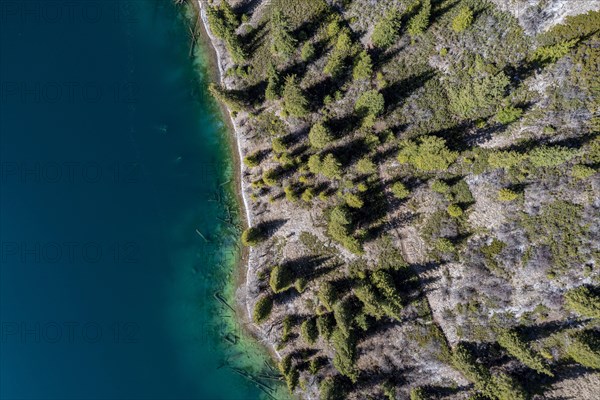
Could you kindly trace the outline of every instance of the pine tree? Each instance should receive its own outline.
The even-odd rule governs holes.
[[[363,92],[355,102],[355,109],[361,116],[366,117],[370,115],[375,117],[379,115],[384,111],[385,105],[385,101],[383,95],[376,90],[368,90],[370,91]]]
[[[400,20],[401,14],[396,8],[392,8],[375,26],[373,33],[371,37],[371,41],[376,47],[385,48],[390,46],[395,43],[399,36],[399,32],[401,24]]]
[[[270,295],[263,295],[257,302],[254,307],[253,316],[253,320],[256,324],[260,324],[268,318],[271,313],[273,305],[273,300]]]
[[[458,13],[455,17],[452,22],[452,28],[456,33],[460,33],[464,31],[469,27],[470,27],[473,22],[473,16],[474,18],[473,12],[469,7],[465,6],[460,9]]]
[[[359,55],[356,63],[353,70],[353,76],[354,80],[359,80],[366,79],[370,78],[373,72],[372,59],[366,51],[362,51]]]
[[[430,0],[422,0],[421,7],[419,11],[416,15],[412,17],[408,24],[408,28],[407,29],[410,35],[414,38],[422,34],[427,28],[430,22],[431,6]]]
[[[286,77],[283,93],[284,103],[285,110],[291,115],[297,117],[302,117],[308,114],[308,101],[296,81],[296,75],[290,75]]]
[[[513,330],[502,330],[498,336],[498,343],[509,353],[530,368],[531,368],[538,372],[552,377],[553,373],[552,372],[542,357],[531,349],[525,341]]]
[[[267,74],[268,82],[267,87],[265,91],[265,96],[266,100],[274,100],[280,97],[280,85],[278,73],[275,66],[271,63],[270,63],[267,70]]]
[[[312,146],[318,149],[321,149],[325,147],[333,141],[333,137],[328,129],[321,123],[316,123],[318,124],[313,125],[309,133],[309,141]]]
[[[225,104],[230,110],[234,112],[238,112],[247,108],[246,102],[242,99],[235,93],[226,89],[222,86],[211,83],[209,87],[209,92],[218,100]]]
[[[273,11],[271,18],[271,53],[274,55],[278,55],[286,57],[290,57],[296,50],[297,40],[291,35],[289,23],[288,19],[284,16],[282,11],[278,8]]]
[[[341,178],[342,171],[341,164],[338,160],[333,154],[329,153],[324,158],[322,162],[321,171],[322,174],[327,177],[333,179],[337,178]]]

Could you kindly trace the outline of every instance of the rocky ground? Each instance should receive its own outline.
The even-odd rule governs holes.
[[[531,340],[532,346],[554,361],[561,359],[560,347],[551,342],[561,339],[561,330],[577,329],[583,323],[563,308],[563,293],[576,286],[598,283],[599,269],[595,264],[584,274],[583,269],[562,271],[550,280],[549,255],[531,243],[520,216],[538,214],[547,203],[558,200],[581,206],[584,219],[596,227],[582,247],[598,252],[597,217],[600,206],[600,177],[597,173],[582,185],[558,173],[527,182],[519,202],[501,202],[496,195],[508,179],[504,170],[462,174],[472,197],[464,223],[470,231],[456,254],[436,254],[431,245],[437,237],[454,237],[464,228],[449,222],[432,236],[424,233],[433,219],[449,204],[445,195],[431,191],[431,184],[418,177],[408,201],[398,202],[389,190],[384,191],[387,213],[380,221],[381,238],[364,243],[364,254],[359,256],[332,240],[327,232],[326,206],[322,202],[285,201],[283,187],[270,188],[264,196],[256,185],[266,171],[280,166],[276,159],[266,156],[258,168],[241,167],[241,183],[250,226],[259,226],[269,239],[248,251],[246,284],[237,293],[251,320],[256,301],[269,289],[268,275],[273,266],[288,263],[301,263],[311,283],[326,275],[338,282],[350,274],[350,266],[359,261],[368,266],[387,261],[386,247],[399,249],[410,270],[418,277],[419,289],[405,294],[414,300],[402,311],[402,321],[385,323],[359,341],[356,360],[358,370],[367,371],[369,378],[348,396],[357,399],[382,396],[381,385],[392,380],[396,398],[408,398],[410,390],[418,386],[432,388],[435,398],[461,399],[469,396],[470,381],[450,363],[444,352],[462,341],[489,344],[496,340],[491,327],[498,318],[529,327],[540,336]],[[532,103],[523,118],[499,131],[471,126],[463,128],[470,141],[485,150],[518,146],[522,140],[549,140],[549,125],[556,131],[550,141],[571,140],[577,131],[585,128],[594,111],[583,107],[575,111],[556,108],[556,87],[581,100],[583,96],[569,74],[577,66],[572,56],[559,59],[550,69],[538,70],[522,79],[523,97]],[[517,19],[505,24],[509,17],[490,13],[476,21],[490,38],[486,45],[490,55],[519,25],[526,36],[523,46],[534,46],[535,37],[564,22],[566,17],[600,9],[599,1],[535,0],[490,0],[501,11],[506,11]],[[295,328],[292,341],[281,342],[286,315],[301,321],[316,314],[319,284],[310,284],[300,293],[293,290],[275,295],[273,310],[266,323],[254,326],[255,334],[272,347],[277,358],[298,354],[310,347],[321,356],[332,359],[336,353],[323,337],[309,347]],[[545,384],[545,392],[532,394],[533,398],[561,399],[596,399],[600,394],[600,376],[579,367],[561,368],[555,379]],[[407,7],[404,1],[354,0],[345,5],[332,1],[366,48],[374,25],[392,5]],[[255,112],[242,111],[231,114],[241,157],[258,152],[268,154],[272,148],[271,136],[264,133],[265,121],[256,118]],[[422,86],[407,95],[396,112],[388,112],[380,123],[399,137],[409,134],[393,124],[398,118],[415,129],[419,127],[419,96],[427,89]],[[391,81],[404,74],[397,71],[419,52],[405,36],[393,48],[381,69]],[[230,4],[250,17],[238,29],[243,32],[246,26],[259,27],[277,1],[239,0]],[[240,78],[226,72],[236,67],[222,40],[214,38],[224,88],[242,89]],[[289,152],[300,155],[305,145],[301,140],[317,117],[300,120],[290,119],[283,125],[292,139]],[[299,392],[304,398],[318,398],[320,378],[337,373],[332,364],[326,364],[316,376],[302,371]],[[434,31],[433,47],[456,57],[471,46],[477,52],[477,34],[454,43]],[[391,182],[406,170],[393,156],[378,163],[378,175],[383,182]],[[435,71],[443,82],[451,67],[447,59],[436,54],[428,56],[421,67]],[[302,86],[307,89],[318,83],[327,59],[321,57],[308,67]],[[357,96],[369,86],[364,82],[347,88],[346,96],[337,103],[338,110],[348,110]],[[509,66],[524,57],[527,50],[499,54]],[[489,260],[480,251],[496,241],[506,244]],[[273,102],[260,110],[262,115],[280,115],[279,105]],[[522,371],[515,361],[501,360],[500,370]],[[395,153],[395,145],[381,144],[377,151]],[[302,0],[289,6],[302,7]]]

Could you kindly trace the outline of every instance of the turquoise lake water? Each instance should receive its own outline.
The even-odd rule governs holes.
[[[238,254],[236,224],[240,223],[232,191],[233,167],[223,120],[207,91],[206,57],[201,51],[191,58],[187,22],[169,0],[33,1],[0,1],[0,234],[0,321],[0,399],[260,399],[263,392],[242,375],[271,374],[265,353],[236,326],[233,312],[213,296],[217,291],[230,302]]]

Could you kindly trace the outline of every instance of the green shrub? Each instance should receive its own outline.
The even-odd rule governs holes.
[[[433,136],[427,136],[419,139],[418,143],[411,141],[405,141],[402,145],[397,159],[402,163],[408,163],[412,165],[416,168],[423,171],[444,171],[448,169],[451,164],[455,162],[458,157],[458,153],[450,150],[446,147],[446,143],[444,139]]]
[[[355,167],[358,173],[365,174],[372,174],[376,172],[376,166],[374,162],[368,157],[363,157],[357,162]]]
[[[512,106],[508,106],[503,108],[498,111],[495,117],[496,121],[500,123],[505,125],[513,122],[519,119],[523,114],[523,110],[520,108]]]
[[[578,150],[568,148],[561,146],[542,146],[534,149],[528,154],[529,161],[536,167],[547,167],[558,166],[570,160],[578,155]]]
[[[524,161],[525,157],[521,154],[515,151],[494,151],[488,155],[488,161],[489,165],[493,168],[503,168],[507,169],[518,165]]]
[[[451,191],[453,195],[453,200],[458,203],[463,204],[469,204],[475,202],[467,182],[462,179],[452,186]]]
[[[259,152],[255,152],[251,154],[250,154],[245,157],[244,157],[243,161],[246,166],[250,168],[256,167],[259,165],[260,161],[259,156]]]
[[[254,227],[250,227],[243,232],[241,238],[242,243],[244,246],[253,247],[261,243],[265,239],[261,231]]]
[[[292,317],[290,315],[286,315],[283,320],[282,323],[282,336],[281,340],[286,343],[289,339],[293,325]]]
[[[277,180],[278,176],[277,171],[273,169],[263,170],[262,178],[265,184],[269,186],[274,186],[277,184]]]
[[[310,360],[308,370],[311,375],[316,375],[322,365],[320,357],[315,357]]]
[[[309,319],[304,321],[301,326],[301,333],[303,338],[310,344],[314,344],[317,340],[319,336],[319,332],[316,321],[313,317]]]
[[[464,31],[472,25],[474,16],[472,11],[468,6],[463,6],[459,11],[452,21],[452,28],[456,33],[460,33]]]
[[[286,264],[273,267],[270,274],[270,278],[269,282],[270,286],[274,293],[280,293],[287,290],[293,286],[295,278],[293,272],[287,264]]]
[[[361,209],[364,205],[364,201],[357,195],[353,193],[349,192],[344,195],[344,197],[345,201],[348,206],[352,208]]]
[[[346,396],[346,390],[344,386],[338,378],[334,377],[327,377],[320,383],[320,400],[344,400]]]
[[[427,28],[430,22],[431,6],[430,0],[420,0],[421,6],[419,12],[415,15],[409,20],[407,30],[413,38],[422,34]]]
[[[307,279],[303,277],[300,277],[295,280],[294,285],[295,289],[300,293],[303,293],[306,288],[308,284],[308,283]]]
[[[293,393],[297,386],[298,386],[299,380],[300,375],[298,370],[296,367],[292,367],[290,371],[285,377],[286,384],[290,393]]]
[[[417,388],[412,388],[410,392],[410,400],[427,400],[426,393],[424,389],[420,387],[415,387]]]
[[[331,313],[329,313],[318,316],[316,322],[319,333],[323,338],[328,339],[331,337],[335,328],[335,319]]]
[[[535,52],[531,59],[534,61],[539,62],[544,64],[549,63],[553,63],[557,61],[561,58],[568,54],[573,47],[579,42],[579,39],[573,39],[557,43],[552,45],[539,47]]]
[[[337,292],[334,286],[328,281],[326,281],[321,284],[319,291],[317,295],[322,304],[330,311],[332,311],[335,304],[337,300]]]
[[[310,202],[314,199],[315,195],[314,190],[311,188],[307,188],[302,194],[301,196],[302,200],[308,203]]]
[[[376,47],[385,48],[394,44],[399,37],[399,33],[401,25],[401,20],[400,22],[401,15],[399,11],[393,6],[380,21],[375,26],[371,37],[371,41]]]
[[[288,185],[284,187],[284,191],[286,199],[291,202],[295,202],[299,200],[300,197],[293,185]]]
[[[449,239],[445,238],[438,238],[435,243],[435,247],[439,252],[444,253],[454,253],[455,249],[454,245]]]
[[[583,211],[582,206],[563,201],[556,201],[543,206],[539,214],[535,216],[523,215],[521,224],[525,229],[532,246],[547,246],[552,254],[552,261],[554,268],[562,270],[585,264],[587,257],[580,249],[582,243],[588,236],[589,227],[581,223]]]
[[[365,117],[369,115],[376,116],[380,115],[384,111],[385,103],[383,95],[376,90],[370,90],[362,93],[358,98],[355,103],[355,109],[361,116]]]
[[[585,155],[585,161],[594,164],[600,163],[600,135],[591,140],[586,148]]]
[[[310,130],[308,135],[309,141],[312,147],[319,149],[321,149],[325,147],[333,141],[333,137],[329,129],[325,127],[322,123],[318,123],[313,125]]]
[[[353,80],[361,80],[370,78],[373,72],[373,67],[371,58],[367,52],[363,50],[359,55],[353,69]]]
[[[483,393],[489,397],[496,398],[499,400],[524,400],[528,399],[528,395],[520,384],[515,379],[508,375],[503,373],[498,373],[497,375],[493,375],[488,390]]]
[[[547,364],[541,356],[530,348],[514,330],[501,330],[498,335],[498,343],[513,356],[530,368],[538,372],[552,377],[554,375]]]
[[[301,50],[301,59],[306,62],[311,60],[315,55],[316,51],[314,45],[310,42],[306,42],[303,46]]]
[[[546,32],[538,36],[540,41],[540,42],[546,45],[550,45],[556,43],[577,38],[583,38],[599,31],[600,29],[600,11],[589,11],[589,13],[566,17],[562,23],[554,26]]]
[[[465,72],[458,73],[456,84],[447,86],[447,92],[449,103],[449,110],[462,119],[467,119],[471,120],[490,115],[494,112],[499,102],[503,100],[506,89],[511,82],[504,72],[493,74],[486,72],[484,64],[478,67],[476,62],[476,68],[473,68],[471,73]]]
[[[410,192],[403,183],[399,182],[397,182],[392,185],[391,190],[394,196],[395,197],[399,199],[403,199],[407,198],[410,194]]]
[[[571,172],[572,176],[578,179],[583,180],[588,178],[592,176],[596,173],[595,169],[584,165],[575,165],[572,170]]]
[[[463,215],[463,211],[461,207],[459,205],[455,204],[452,204],[447,207],[447,211],[450,216],[454,218],[457,218]]]
[[[585,286],[580,286],[570,290],[564,296],[566,305],[569,309],[583,316],[593,318],[600,318],[600,296],[589,287]]]
[[[512,201],[518,198],[518,194],[511,190],[506,188],[504,188],[499,190],[498,195],[498,199],[501,201]]]
[[[272,309],[273,305],[273,301],[270,295],[264,295],[256,302],[253,313],[253,320],[256,324],[260,324],[266,320],[270,316]]]
[[[321,164],[321,173],[326,177],[332,179],[337,179],[341,178],[342,173],[341,164],[338,160],[333,154],[329,153],[324,158]]]
[[[586,367],[600,370],[600,337],[597,331],[588,330],[579,332],[571,336],[569,344],[567,348],[567,354],[578,363]]]
[[[436,192],[442,194],[446,194],[450,193],[450,186],[445,182],[441,180],[434,180],[431,185],[431,189]]]
[[[314,154],[309,157],[308,164],[309,171],[314,174],[318,174],[321,173],[322,169],[322,163],[321,158],[319,154]]]

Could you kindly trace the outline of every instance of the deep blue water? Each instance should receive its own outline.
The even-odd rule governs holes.
[[[264,361],[254,348],[223,345],[222,335],[231,331],[232,316],[212,296],[230,281],[236,255],[229,256],[235,234],[222,221],[226,215],[223,203],[213,200],[228,195],[226,182],[232,178],[232,168],[222,121],[206,90],[207,80],[189,56],[188,24],[169,0],[33,1],[0,1],[0,168],[1,245],[0,306],[0,399],[255,399],[260,392],[227,366],[228,359],[258,370]],[[196,60],[202,73],[206,57],[200,54]],[[210,240],[208,244],[196,233],[196,229]]]

